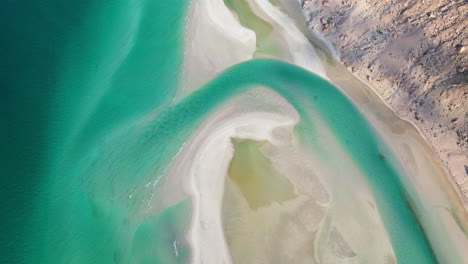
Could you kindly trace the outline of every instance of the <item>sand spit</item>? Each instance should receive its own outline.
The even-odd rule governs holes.
[[[235,64],[257,57],[264,57],[277,58],[298,65],[326,78],[325,72],[313,47],[308,40],[297,27],[291,19],[277,7],[272,5],[268,0],[247,0],[249,6],[258,18],[270,24],[273,29],[267,41],[279,47],[268,54],[256,54],[258,40],[256,35],[255,28],[247,28],[241,25],[236,10],[231,10],[225,5],[223,0],[198,0],[191,2],[188,16],[186,20],[184,64],[182,70],[182,83],[177,96],[181,98],[201,86],[222,71]]]
[[[204,122],[185,145],[184,150],[175,161],[176,165],[171,173],[187,177],[186,187],[193,200],[193,217],[188,239],[192,246],[192,263],[253,263],[245,261],[261,260],[271,263],[294,263],[305,260],[314,261],[324,260],[352,262],[364,258],[373,263],[394,257],[387,234],[376,210],[375,203],[361,173],[343,151],[321,120],[315,118],[314,122],[322,133],[331,135],[322,139],[327,151],[317,149],[315,154],[303,151],[294,137],[293,127],[298,121],[298,115],[287,102],[269,89],[257,89],[229,101]],[[259,150],[269,161],[274,169],[294,186],[294,195],[280,202],[274,201],[252,209],[238,185],[230,179],[228,172],[235,152],[233,138],[258,142],[262,146]],[[268,186],[261,186],[258,192],[250,192],[254,196],[269,190]],[[340,160],[340,166],[331,165],[330,160]],[[269,243],[257,243],[267,237],[272,237]]]

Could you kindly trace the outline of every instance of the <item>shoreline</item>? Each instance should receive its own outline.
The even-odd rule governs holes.
[[[446,169],[434,153],[431,147],[418,129],[410,122],[400,117],[393,109],[388,106],[372,88],[357,78],[355,78],[380,100],[375,102],[380,103],[398,119],[396,121],[406,126],[405,136],[392,135],[393,133],[388,122],[394,122],[395,120],[386,122],[375,117],[374,112],[363,108],[367,103],[360,101],[356,95],[350,95],[349,90],[342,88],[350,84],[345,85],[341,82],[330,76],[330,81],[335,85],[341,89],[356,106],[374,128],[390,149],[398,156],[397,161],[402,167],[399,172],[407,182],[406,186],[409,187],[413,186],[418,194],[411,195],[415,199],[423,199],[428,206],[438,205],[451,211],[451,215],[454,219],[449,219],[445,216],[445,212],[433,207],[429,208],[420,208],[424,211],[430,210],[446,223],[448,230],[453,238],[457,238],[457,242],[453,245],[461,248],[459,252],[463,252],[463,248],[468,246],[468,241],[467,237],[460,237],[459,234],[466,234],[468,230],[468,210],[457,190],[450,180]],[[407,156],[406,152],[411,152],[413,157],[413,163],[403,161]],[[352,73],[348,71],[351,76],[356,77]],[[464,257],[468,258],[466,251]],[[410,147],[405,149],[400,146]],[[438,183],[442,184],[442,189]],[[434,241],[438,241],[435,236]]]
[[[416,123],[408,117],[398,113],[373,86],[351,70],[351,66],[345,66],[341,60],[338,50],[335,49],[333,45],[322,33],[317,30],[308,28],[303,28],[307,31],[302,33],[309,35],[309,39],[314,45],[322,63],[327,70],[326,71],[327,77],[330,73],[331,64],[330,59],[335,63],[346,69],[347,73],[351,75],[355,78],[370,91],[379,98],[380,102],[384,104],[393,114],[401,120],[407,122],[411,127],[415,129],[426,144],[438,165],[445,172],[441,179],[448,182],[450,187],[459,199],[465,211],[465,216],[468,220],[468,199],[466,199],[463,193],[458,186],[457,183],[452,175],[451,170],[447,162],[440,156],[431,142]],[[338,84],[335,79],[330,78],[330,82],[331,82],[338,87],[349,97],[347,89],[343,89],[344,84]],[[359,103],[355,99],[349,98],[352,102],[356,104],[357,108],[360,109]],[[305,20],[306,15],[302,9],[302,14]],[[367,119],[370,116],[366,115]]]
[[[430,0],[426,5],[421,3],[411,4],[404,1],[395,1],[391,3],[392,9],[385,11],[385,3],[370,3],[366,0],[344,1],[325,0],[315,1],[301,1],[302,14],[305,18],[309,32],[318,37],[321,42],[327,43],[326,47],[333,50],[324,52],[330,54],[351,73],[372,89],[380,98],[400,119],[405,120],[416,128],[446,171],[446,176],[462,201],[466,211],[468,209],[468,138],[466,108],[468,101],[467,93],[462,90],[467,88],[466,75],[467,63],[463,59],[466,52],[466,33],[459,29],[468,26],[466,18],[466,7],[459,2],[444,3]],[[435,26],[438,22],[442,25],[440,29]]]
[[[400,117],[374,88],[365,82],[348,69],[341,65],[340,61],[336,59],[336,63],[346,71],[347,74],[355,79],[341,79],[342,77],[333,76],[332,72],[333,65],[328,65],[326,52],[319,50],[313,45],[318,43],[312,43],[313,48],[318,55],[319,61],[325,69],[328,79],[344,93],[374,128],[395,154],[404,154],[401,149],[405,145],[409,146],[411,152],[418,153],[418,155],[413,155],[416,163],[420,166],[415,166],[401,162],[403,167],[399,171],[409,175],[411,171],[416,172],[415,176],[405,179],[412,184],[417,192],[412,196],[418,199],[423,199],[427,206],[432,206],[435,204],[441,205],[451,209],[455,208],[456,216],[462,223],[466,225],[468,217],[466,208],[460,199],[460,195],[447,176],[447,170],[438,159],[438,155],[434,155],[434,151],[418,127],[413,123],[405,118]],[[199,146],[204,139],[192,141],[194,138],[203,137],[203,133],[199,132],[207,127],[204,122],[191,137],[190,141],[187,145],[183,153],[173,162],[178,165],[181,159],[182,166],[175,171],[184,170],[184,167],[190,165],[190,161],[184,160],[190,151],[200,152]],[[200,208],[200,201],[193,197],[201,194],[194,189],[192,183],[186,186],[187,191],[191,196],[193,212],[190,228],[188,241],[192,248],[197,246],[205,247],[207,243],[194,243],[194,237],[193,233],[195,228],[193,224],[199,219],[198,211],[194,208]],[[449,229],[450,236],[455,237],[458,231],[457,223],[454,224],[450,217],[442,214],[438,209],[424,207],[419,210],[430,210],[430,213],[435,215],[439,218],[444,219],[445,228]],[[222,62],[224,58],[218,58],[222,65],[222,69],[201,69],[205,74],[210,71],[209,76],[230,66],[231,62],[227,61]],[[409,134],[410,138],[414,138],[418,142],[412,142],[406,137],[397,135],[398,133],[391,132],[396,127],[403,127],[403,133]],[[463,245],[468,245],[465,237],[458,237],[459,242],[456,246]],[[223,152],[224,158],[232,154],[233,151],[232,146]],[[226,252],[227,248],[225,240],[219,248],[220,252]],[[444,186],[443,190],[433,187],[440,181],[444,182]],[[184,61],[184,67],[190,71],[197,70],[193,65],[187,65]],[[428,179],[423,177],[427,173],[430,173],[429,188],[424,181]],[[202,51],[196,56],[201,55],[207,52],[207,56],[215,56],[215,54],[207,51]],[[398,147],[390,144],[396,137],[399,141]],[[216,235],[223,234],[223,230],[217,225],[216,230],[221,233],[211,235]],[[240,27],[248,33],[250,29],[245,28],[238,23],[235,27]],[[192,258],[195,262],[200,260],[200,253]],[[226,32],[224,32],[225,37],[229,35],[229,28],[225,27]],[[307,40],[311,41],[307,32],[303,32]],[[290,62],[296,65],[296,62],[280,57],[279,58]],[[196,27],[196,25],[191,25],[190,17],[187,19],[190,27]],[[314,38],[320,39],[320,34],[314,34]],[[243,55],[250,58],[254,56],[247,53]],[[219,113],[216,110],[212,115],[216,117]],[[461,212],[457,209],[460,205],[464,212]],[[226,254],[220,254],[225,255],[223,261],[230,262],[226,258]],[[443,245],[437,245],[444,249],[443,241],[439,241]],[[211,263],[222,263],[214,259]],[[439,169],[441,169],[443,177],[439,177],[440,175]],[[355,85],[348,85],[350,80]],[[197,230],[204,230],[203,225]],[[435,168],[435,172],[431,172],[431,168]],[[429,222],[437,220],[431,218]],[[246,47],[241,45],[240,50]],[[437,162],[432,164],[431,159]],[[252,47],[250,42],[248,50]],[[276,31],[280,27],[277,24]],[[195,88],[189,87],[189,91]],[[373,109],[379,109],[375,113]],[[437,197],[426,197],[432,195]],[[285,99],[280,98],[280,102]],[[218,237],[218,241],[223,238]],[[461,229],[466,230],[465,226]],[[197,163],[192,166],[198,166]],[[234,27],[235,23],[230,26]],[[333,54],[329,56],[335,57]],[[181,93],[188,92],[186,90]],[[389,116],[388,112],[392,113]],[[227,106],[228,108],[233,106]],[[468,253],[464,253],[468,256]]]
[[[238,138],[271,142],[274,146],[285,146],[294,142],[293,127],[299,120],[297,114],[287,101],[270,89],[258,88],[250,92],[236,96],[215,112],[198,128],[185,145],[185,150],[174,162],[179,166],[169,174],[184,174],[190,177],[184,186],[191,198],[193,207],[191,223],[187,239],[192,248],[192,263],[231,263],[221,215],[221,210],[223,206],[224,188],[227,178],[227,170],[234,152],[230,139],[234,137]],[[366,236],[381,236],[380,243],[373,245],[374,249],[386,252],[391,251],[384,228],[379,215],[374,212],[375,205],[369,207],[369,203],[374,204],[373,198],[367,189],[367,182],[360,180],[361,171],[350,160],[344,156],[340,160],[346,160],[348,170],[347,174],[356,176],[355,181],[350,185],[346,185],[343,181],[338,188],[328,181],[323,183],[327,190],[332,189],[339,193],[345,186],[354,190],[340,198],[335,192],[332,205],[325,197],[317,204],[329,210],[327,219],[332,216],[334,225],[341,227],[338,231],[360,250],[369,250],[360,236],[353,238],[353,234],[359,230]],[[267,94],[273,105],[280,105],[279,110],[267,110],[260,106],[252,112],[238,112],[239,106],[253,98],[252,94],[257,94],[257,100],[263,101],[262,97]],[[319,175],[320,183],[323,176],[336,174],[316,159],[326,158],[315,156],[314,161],[310,164]],[[350,223],[343,221],[343,217],[348,213],[358,218],[363,217],[362,221],[368,222],[367,234],[360,226],[347,227]],[[360,201],[353,210],[341,208],[348,203],[350,198]],[[281,159],[274,162],[276,168],[282,168]],[[330,142],[329,148],[342,148],[334,143]],[[313,118],[319,127],[323,126],[320,120]],[[199,157],[194,161],[190,159],[194,156]],[[325,224],[325,219],[320,221],[321,225]],[[284,172],[288,171],[287,167],[283,167]],[[329,128],[323,127],[325,131]]]
[[[445,175],[440,179],[447,180],[450,184],[451,188],[455,192],[457,196],[463,204],[463,206],[468,214],[468,201],[464,202],[463,195],[461,191],[456,186],[456,184],[453,179],[450,175],[450,171],[447,164],[443,162],[442,158],[439,156],[430,142],[417,124],[407,117],[401,115],[397,113],[385,99],[368,83],[359,76],[352,72],[350,68],[343,65],[338,59],[334,57],[335,62],[338,63],[346,69],[348,73],[357,79],[378,97],[383,104],[391,111],[401,120],[406,122],[416,130],[427,146],[430,150],[435,160],[441,169],[443,169]],[[334,83],[334,79],[330,79],[331,82]],[[324,59],[324,65],[326,62]]]

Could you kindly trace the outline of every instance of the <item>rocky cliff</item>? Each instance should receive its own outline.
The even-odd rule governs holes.
[[[338,58],[355,74],[372,86],[394,110],[400,116],[412,122],[417,126],[448,169],[452,180],[466,205],[468,205],[468,40],[468,0],[462,0],[326,0],[302,0],[302,9],[308,20],[308,27],[322,35],[333,47]]]

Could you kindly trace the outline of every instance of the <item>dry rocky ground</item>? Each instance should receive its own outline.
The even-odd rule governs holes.
[[[468,30],[468,0],[302,0],[302,9],[308,19],[308,26],[322,35],[334,48],[341,62],[355,74],[372,86],[394,110],[398,115],[411,121],[417,126],[448,169],[455,185],[466,205],[468,205]]]

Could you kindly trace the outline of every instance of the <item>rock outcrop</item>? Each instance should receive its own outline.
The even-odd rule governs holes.
[[[308,19],[308,26],[322,35],[334,48],[341,62],[362,79],[368,82],[400,116],[411,121],[418,127],[434,150],[446,166],[464,202],[468,206],[468,46],[468,0],[443,1],[436,0],[306,0],[302,2],[302,9]]]

